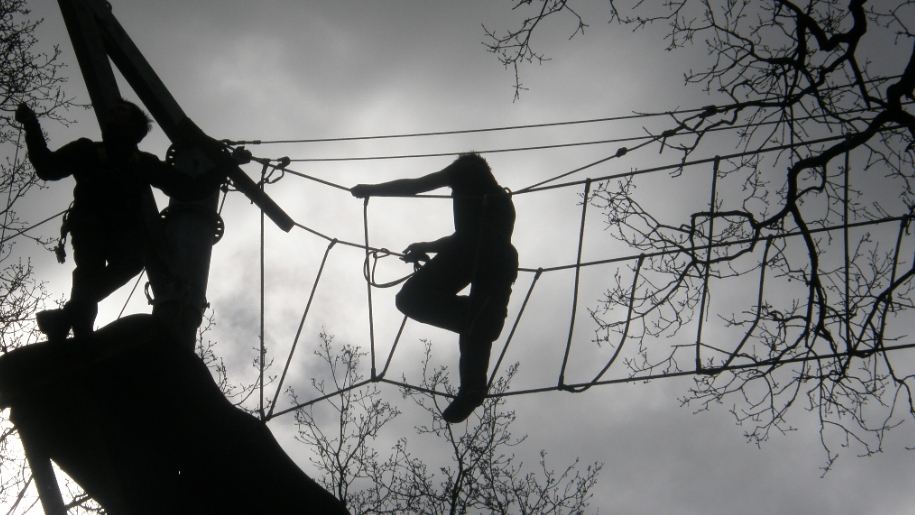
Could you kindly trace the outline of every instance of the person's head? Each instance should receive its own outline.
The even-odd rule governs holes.
[[[105,137],[122,137],[132,143],[137,144],[144,139],[151,129],[152,125],[152,120],[145,112],[136,105],[131,102],[121,99],[111,107],[107,115],[105,130]]]
[[[450,166],[456,168],[458,177],[461,177],[461,185],[471,191],[463,192],[466,194],[481,193],[500,188],[486,160],[478,154],[472,152],[460,155]]]

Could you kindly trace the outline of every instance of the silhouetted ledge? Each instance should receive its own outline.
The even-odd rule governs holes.
[[[0,358],[0,404],[11,409],[11,419],[30,445],[39,447],[111,514],[347,514],[341,503],[308,476],[286,455],[267,427],[256,418],[234,407],[221,393],[203,362],[193,353],[174,344],[151,315],[134,315],[110,324],[83,340],[37,344],[18,349]]]

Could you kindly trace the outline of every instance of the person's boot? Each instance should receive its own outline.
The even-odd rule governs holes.
[[[75,338],[81,338],[89,336],[93,333],[95,319],[97,315],[98,307],[97,303],[91,301],[81,300],[71,300],[66,303],[64,310],[67,314],[72,326],[73,334]]]
[[[460,342],[461,352],[459,364],[460,386],[456,397],[442,413],[443,419],[449,423],[458,423],[467,419],[477,407],[481,406],[485,400],[487,388],[487,373],[491,346],[491,342],[476,340],[462,336]]]
[[[49,342],[64,341],[70,331],[71,326],[68,314],[62,309],[51,309],[42,311],[36,312],[36,322],[40,331],[46,335]]]

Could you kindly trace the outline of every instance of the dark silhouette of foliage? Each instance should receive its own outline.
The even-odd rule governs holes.
[[[30,241],[49,247],[51,241],[29,227],[17,214],[17,209],[28,196],[40,187],[26,159],[20,127],[13,120],[13,114],[20,102],[32,104],[41,117],[63,123],[70,123],[65,114],[74,104],[62,89],[66,81],[62,73],[64,66],[59,60],[59,50],[55,47],[48,52],[40,51],[35,31],[42,21],[31,18],[25,0],[0,0],[0,133],[0,145],[4,154],[0,164],[0,256],[0,352],[4,353],[40,340],[40,336],[34,325],[34,313],[48,303],[49,295],[42,282],[35,279],[30,261],[17,251],[15,244]],[[41,508],[34,490],[32,478],[16,430],[4,416],[0,424],[0,503],[11,513],[41,512]],[[68,505],[72,513],[92,512],[96,507],[71,483],[66,486],[71,490]]]
[[[652,208],[636,177],[595,185],[588,200],[604,210],[609,231],[639,255],[617,271],[612,285],[593,311],[601,343],[636,342],[627,363],[634,377],[696,371],[695,386],[682,401],[706,409],[715,404],[728,404],[750,441],[759,444],[772,433],[793,430],[787,419],[792,407],[802,406],[818,416],[829,469],[843,446],[865,455],[882,451],[887,431],[915,421],[915,373],[910,355],[912,292],[915,267],[912,238],[915,123],[912,106],[915,83],[915,35],[911,28],[915,6],[912,1],[815,0],[803,3],[702,0],[658,3],[609,1],[610,22],[637,30],[661,30],[671,52],[693,45],[705,46],[707,57],[684,75],[687,86],[698,86],[714,99],[716,105],[672,115],[666,129],[651,132],[662,151],[678,153],[673,176],[700,165],[713,169],[712,194],[683,217],[666,208]],[[580,33],[586,25],[571,1],[519,0],[513,7],[532,12],[518,27],[504,32],[488,31],[488,47],[510,67],[545,59],[532,45],[538,26],[546,17],[568,15],[577,20]]]
[[[578,460],[558,472],[548,467],[546,451],[541,451],[537,470],[526,470],[510,450],[526,439],[512,435],[510,428],[515,419],[514,411],[504,411],[505,399],[500,395],[507,392],[517,365],[495,381],[490,392],[497,396],[487,398],[480,410],[464,424],[448,424],[441,417],[450,400],[431,393],[439,390],[455,394],[444,368],[432,368],[430,364],[431,346],[427,342],[422,365],[423,377],[419,388],[402,387],[401,394],[423,412],[428,423],[416,427],[417,439],[431,438],[435,445],[448,449],[449,461],[436,469],[413,453],[406,437],[398,437],[386,459],[373,445],[385,426],[401,414],[397,407],[383,399],[376,383],[364,384],[359,361],[367,354],[357,347],[346,345],[337,353],[328,335],[322,333],[320,349],[315,353],[327,366],[333,385],[316,380],[312,384],[321,395],[332,392],[327,402],[297,410],[298,439],[313,451],[312,463],[324,474],[324,486],[346,501],[353,514],[390,513],[459,514],[472,513],[581,514],[587,508],[602,465],[597,462],[581,469]]]

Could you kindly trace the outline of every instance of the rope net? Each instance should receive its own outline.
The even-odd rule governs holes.
[[[291,235],[271,229],[261,213],[259,246],[252,246],[249,208],[223,208],[229,203],[248,204],[238,195],[225,195],[219,205],[237,249],[229,259],[213,258],[210,297],[222,313],[216,340],[255,351],[256,386],[242,396],[258,391],[261,418],[268,420],[324,400],[340,391],[305,400],[287,393],[316,377],[308,358],[310,336],[328,331],[369,351],[371,372],[364,383],[379,382],[422,391],[417,342],[434,341],[444,364],[457,373],[457,335],[406,319],[393,305],[398,283],[413,271],[394,249],[451,233],[451,196],[438,194],[357,200],[348,193],[352,184],[419,176],[445,167],[455,155],[473,149],[488,160],[499,182],[509,188],[518,213],[514,236],[521,263],[504,329],[493,347],[489,381],[519,362],[512,389],[497,395],[521,395],[554,391],[585,392],[597,386],[687,376],[696,382],[687,399],[709,404],[740,391],[751,406],[775,406],[773,399],[793,385],[811,381],[839,396],[906,387],[915,372],[906,349],[913,348],[909,316],[915,248],[910,229],[915,203],[910,185],[913,167],[907,129],[886,123],[862,142],[854,132],[838,133],[814,111],[790,119],[770,117],[761,107],[754,116],[735,116],[746,106],[735,104],[573,121],[454,131],[303,140],[225,141],[228,147],[273,145],[308,157],[260,158],[262,187],[297,220]],[[864,124],[869,122],[866,106],[851,106],[846,112]],[[428,153],[395,152],[421,141]],[[54,217],[4,237],[4,241],[25,234]],[[233,299],[228,309],[222,307],[220,290]],[[523,144],[493,145],[496,136]],[[371,163],[373,179],[365,180],[366,163]],[[876,88],[893,78],[869,81]],[[636,121],[642,134],[631,134]]]
[[[758,136],[767,123],[749,126],[723,123],[736,106],[714,107],[634,116],[644,123],[654,120],[659,129],[645,128],[648,135],[482,150],[503,186],[510,182],[518,214],[514,240],[522,262],[502,334],[493,346],[490,380],[516,361],[522,365],[513,390],[499,395],[521,395],[552,391],[583,392],[598,386],[684,376],[696,377],[695,398],[707,402],[736,388],[771,390],[783,378],[812,378],[835,385],[860,384],[897,374],[904,383],[906,362],[888,355],[915,346],[907,337],[911,328],[901,313],[908,309],[915,243],[909,236],[912,212],[903,196],[893,200],[885,188],[898,188],[872,180],[875,146],[853,149],[845,135],[811,133],[802,141]],[[292,158],[289,165],[265,167],[265,189],[286,207],[328,196],[349,214],[323,213],[324,225],[298,222],[292,236],[272,235],[261,225],[260,336],[256,351],[262,417],[272,419],[340,393],[290,402],[281,395],[289,385],[309,375],[303,341],[326,328],[368,348],[372,373],[364,383],[377,382],[423,390],[416,380],[416,342],[430,340],[445,351],[444,364],[457,371],[457,336],[405,318],[393,306],[396,284],[412,271],[393,257],[407,243],[450,233],[450,196],[440,195],[360,200],[348,196],[349,185],[322,177],[320,165],[414,159],[390,178],[416,176],[443,168],[458,151],[345,158]],[[538,130],[555,126],[567,132],[570,122],[518,127],[321,140],[235,141],[229,145],[307,145],[395,138],[453,137],[465,133]],[[567,151],[556,159],[575,163],[546,177],[518,177],[500,154]],[[311,280],[290,279],[290,249],[308,249]],[[805,158],[840,148],[839,157],[791,178],[792,166]],[[575,122],[609,133],[608,124],[631,124],[633,116]],[[906,135],[898,126],[882,129],[880,144],[896,148]],[[356,205],[362,208],[361,239],[352,222]],[[438,229],[422,229],[424,219],[440,219]],[[295,163],[306,163],[313,169],[304,174]],[[704,144],[715,132],[715,145]],[[271,317],[271,306],[283,312]],[[813,116],[790,121],[802,124]]]

